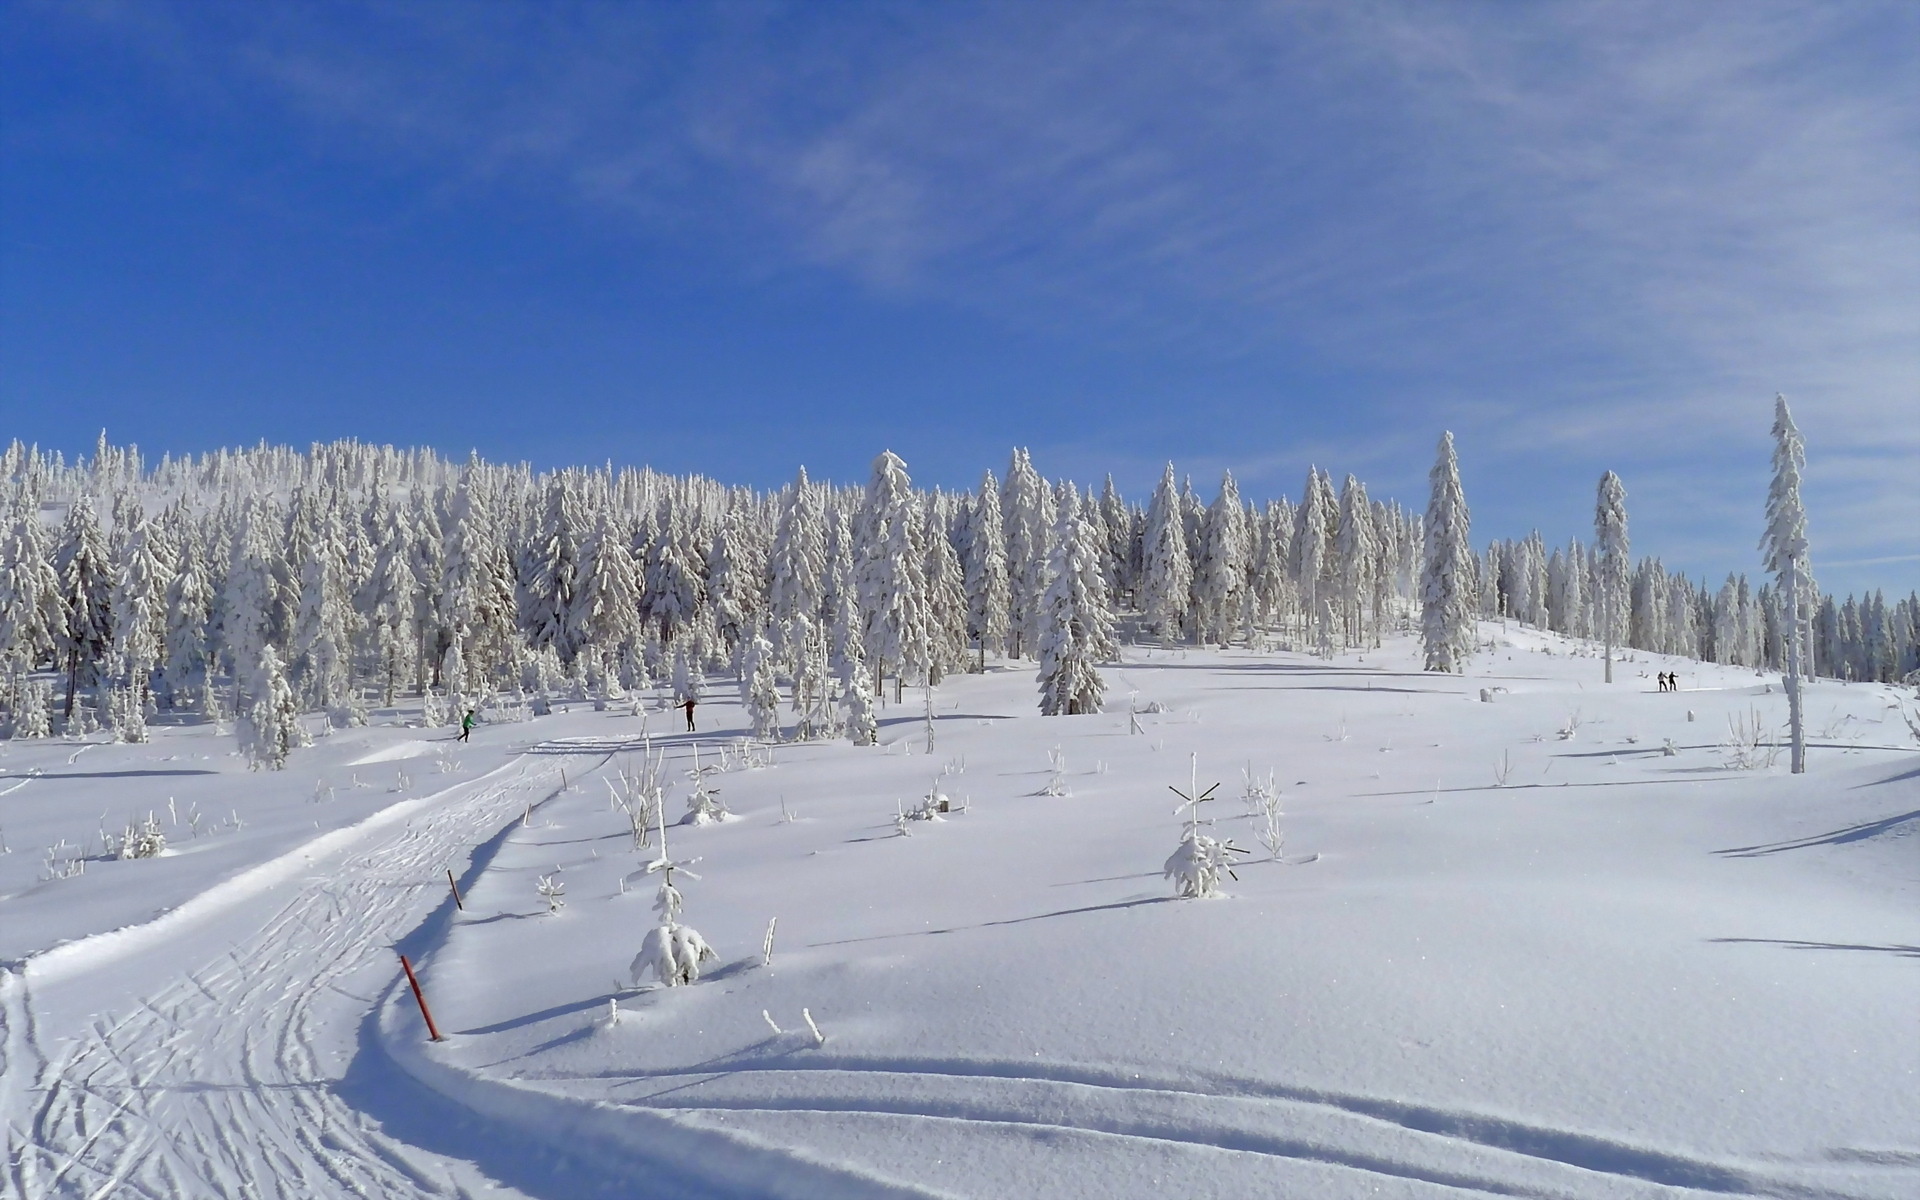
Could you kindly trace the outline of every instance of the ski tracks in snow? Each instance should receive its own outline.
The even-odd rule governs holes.
[[[606,757],[560,754],[516,761],[425,800],[400,828],[376,828],[311,864],[291,898],[223,953],[167,930],[131,953],[153,958],[156,979],[189,962],[194,968],[60,1047],[43,1046],[36,1025],[33,963],[0,972],[0,1017],[6,1022],[0,1108],[6,1119],[4,1191],[19,1198],[243,1196],[256,1199],[335,1196],[444,1197],[469,1194],[464,1163],[392,1139],[343,1098],[338,1087],[356,1053],[363,1023],[393,982],[395,941],[416,928],[445,896],[443,870],[524,812],[530,798],[548,795],[565,767],[576,780]]]

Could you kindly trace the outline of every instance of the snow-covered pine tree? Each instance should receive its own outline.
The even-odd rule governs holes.
[[[877,726],[874,697],[869,685],[869,677],[862,644],[861,621],[851,580],[840,580],[845,585],[834,588],[834,609],[831,623],[832,665],[846,710],[844,726],[848,737],[856,746],[871,746],[877,742]]]
[[[647,614],[657,625],[661,641],[666,644],[679,640],[683,632],[694,635],[705,602],[704,554],[698,553],[688,515],[677,505],[670,513],[664,527],[652,545],[644,575]]]
[[[772,739],[779,737],[779,698],[774,669],[774,649],[763,628],[757,628],[741,644],[741,659],[738,674],[741,702],[749,717],[755,738]]]
[[[780,514],[768,560],[767,600],[774,643],[788,671],[797,678],[797,666],[807,647],[809,635],[819,621],[823,610],[826,563],[825,526],[818,489],[812,486],[803,466],[788,492]],[[804,702],[796,689],[795,706]]]
[[[1374,577],[1377,566],[1377,548],[1372,509],[1365,486],[1351,474],[1347,474],[1339,497],[1335,571],[1346,641],[1351,645],[1365,645],[1371,633],[1377,645],[1377,609],[1370,618],[1368,611],[1374,598]]]
[[[299,566],[300,595],[296,614],[292,650],[307,704],[328,714],[343,711],[347,703],[351,660],[349,604],[345,589],[346,547],[337,515],[329,504],[315,519],[312,539]]]
[[[1777,395],[1772,433],[1775,443],[1772,462],[1773,471],[1766,506],[1767,528],[1760,542],[1765,568],[1773,575],[1783,603],[1782,628],[1785,650],[1785,689],[1789,703],[1792,774],[1805,772],[1805,745],[1801,696],[1802,640],[1800,610],[1806,589],[1808,549],[1805,511],[1799,493],[1805,462],[1804,443],[1794,423],[1785,398]]]
[[[1606,471],[1598,484],[1595,514],[1595,542],[1594,561],[1595,591],[1594,602],[1598,618],[1598,633],[1605,645],[1605,682],[1612,683],[1613,646],[1626,634],[1630,612],[1629,574],[1631,567],[1624,485],[1612,471]]]
[[[103,534],[89,498],[82,494],[70,506],[56,562],[64,620],[56,632],[56,642],[68,675],[64,714],[67,720],[72,721],[77,689],[82,686],[91,687],[99,681],[104,658],[112,642],[111,582],[112,568]]]
[[[926,581],[928,605],[928,644],[927,683],[936,686],[946,673],[964,670],[967,664],[967,627],[968,607],[962,566],[933,501],[930,497],[923,510],[922,523],[927,545]]]
[[[707,554],[707,599],[718,636],[729,652],[757,626],[765,605],[764,584],[765,566],[763,549],[753,534],[750,514],[742,506],[727,509]]]
[[[586,531],[579,509],[577,486],[571,472],[556,474],[548,485],[544,514],[532,540],[523,549],[517,598],[521,625],[533,650],[552,647],[563,664],[571,664],[574,651],[571,634],[571,612],[579,544]]]
[[[599,504],[591,532],[579,550],[576,579],[572,588],[571,625],[581,646],[592,648],[603,661],[618,661],[621,655],[637,641],[640,630],[640,587],[626,532],[618,526],[610,502]]]
[[[1183,625],[1191,603],[1192,564],[1182,526],[1182,515],[1172,462],[1168,463],[1147,508],[1143,537],[1141,582],[1139,586],[1143,615],[1163,640],[1175,640],[1184,635]]]
[[[8,677],[23,676],[53,653],[58,628],[62,621],[59,576],[47,556],[37,514],[38,498],[31,489],[23,485],[15,495],[3,540],[0,544],[0,668]]]
[[[291,750],[306,744],[293,692],[287,681],[277,652],[270,643],[260,648],[256,678],[249,692],[253,698],[243,730],[244,748],[254,769],[284,770]]]
[[[367,642],[363,650],[373,678],[381,682],[384,705],[392,706],[402,683],[412,675],[417,648],[409,632],[416,585],[407,548],[411,539],[404,512],[390,503],[382,506],[373,569],[362,592],[360,607],[366,618],[365,626]],[[235,666],[243,661],[236,647]]]
[[[1237,486],[1230,471],[1224,473],[1219,494],[1203,516],[1200,535],[1201,554],[1194,571],[1193,594],[1196,632],[1202,641],[1223,645],[1230,641],[1234,628],[1240,623],[1239,601],[1246,581],[1247,559],[1245,516]]]
[[[151,676],[159,661],[164,630],[165,536],[156,523],[144,519],[134,504],[125,515],[130,524],[116,557],[111,604],[114,615],[113,657],[142,718],[150,695]]]
[[[1104,535],[1102,570],[1108,584],[1110,606],[1116,610],[1121,607],[1133,588],[1133,513],[1122,499],[1110,473],[1105,480],[1098,510],[1100,520],[1096,523],[1091,521],[1097,532]]]
[[[1337,504],[1328,475],[1310,466],[1300,506],[1296,512],[1292,543],[1294,571],[1310,643],[1320,654],[1332,653],[1336,625],[1333,608],[1335,600],[1333,548],[1338,518]]]
[[[1007,570],[1009,585],[1009,655],[1015,657],[1032,651],[1037,632],[1040,601],[1046,586],[1048,515],[1047,485],[1035,471],[1026,448],[1014,449],[1000,500],[1005,533]]]
[[[1452,435],[1446,431],[1440,440],[1436,462],[1430,474],[1431,493],[1424,524],[1425,534],[1421,582],[1422,628],[1425,668],[1430,671],[1461,672],[1474,646],[1474,616],[1477,591],[1474,554],[1469,543],[1470,517],[1461,484]]]
[[[1006,653],[1009,622],[1009,584],[999,487],[991,471],[987,471],[975,497],[970,522],[971,532],[964,564],[967,599],[967,632],[978,648],[980,670],[984,671],[987,652],[991,649],[996,655]]]
[[[920,677],[929,666],[929,618],[919,506],[913,494],[904,463],[890,451],[884,451],[874,461],[860,516],[854,580],[863,627],[866,654],[878,689],[890,668],[898,683],[905,676]]]
[[[1073,715],[1099,712],[1105,685],[1097,665],[1118,653],[1112,634],[1112,619],[1107,607],[1107,588],[1100,572],[1101,548],[1076,499],[1070,492],[1061,506],[1050,568],[1051,580],[1042,601],[1041,639],[1038,646],[1040,703],[1042,715]]]

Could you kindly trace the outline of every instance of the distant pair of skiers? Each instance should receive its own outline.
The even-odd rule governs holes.
[[[1679,691],[1677,673],[1662,672],[1657,674],[1659,692],[1675,692]]]

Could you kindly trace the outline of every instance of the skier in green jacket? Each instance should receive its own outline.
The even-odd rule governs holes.
[[[475,721],[475,714],[474,710],[468,710],[462,719],[461,730],[458,740],[462,742],[467,742]]]

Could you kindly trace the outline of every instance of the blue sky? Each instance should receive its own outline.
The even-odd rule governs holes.
[[[1920,587],[1920,4],[517,4],[15,3],[0,13],[0,434],[82,451],[101,427],[152,452],[351,436],[553,465],[610,460],[772,485],[796,467],[854,481],[883,446],[903,454],[919,483],[966,487],[1023,443],[1044,472],[1145,490],[1169,458],[1209,495],[1227,467],[1250,496],[1295,495],[1311,462],[1417,506],[1440,429],[1457,435],[1477,542],[1541,529],[1551,542],[1590,531],[1594,481],[1609,468],[1626,479],[1635,548],[1700,575],[1755,569],[1772,394],[1786,391],[1809,443],[1808,503],[1818,574],[1828,588]]]

